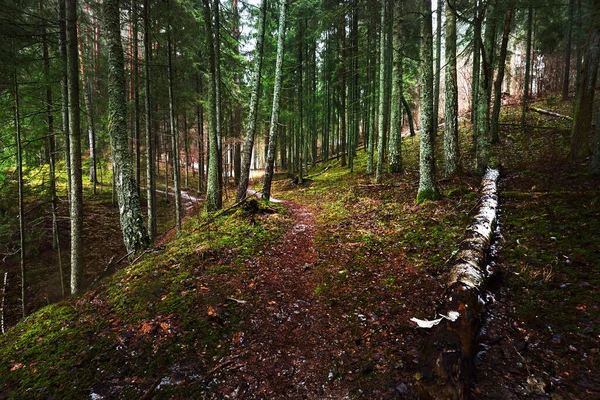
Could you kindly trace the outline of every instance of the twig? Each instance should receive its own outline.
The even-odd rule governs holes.
[[[153,393],[160,383],[162,379],[160,376],[152,383],[152,384],[150,388],[146,391],[144,395],[140,397],[140,400],[146,400],[151,398]]]
[[[2,334],[4,334],[6,330],[5,327],[5,315],[4,311],[5,307],[5,298],[7,283],[8,272],[5,272],[4,275],[3,288],[2,293],[2,297],[0,307],[0,322]]]
[[[246,304],[247,302],[248,301],[236,299],[232,297],[227,297],[228,300],[239,303],[240,304]]]
[[[137,257],[132,261],[131,260],[130,265],[132,265],[136,263],[141,257],[148,253],[152,251],[152,249],[147,249],[144,251]]]

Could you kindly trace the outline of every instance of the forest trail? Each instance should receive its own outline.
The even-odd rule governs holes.
[[[222,398],[226,396],[246,398],[286,398],[343,397],[342,393],[332,394],[332,385],[325,385],[329,372],[323,366],[330,359],[334,338],[341,339],[339,325],[332,322],[327,308],[314,294],[316,283],[312,275],[313,265],[319,258],[314,246],[314,239],[316,226],[313,214],[307,207],[288,201],[283,201],[294,222],[292,226],[279,243],[268,249],[259,257],[251,259],[248,268],[254,278],[248,287],[251,300],[241,306],[247,313],[247,321],[242,326],[244,330],[235,335],[229,356],[220,361],[230,366],[217,371],[208,385],[213,398]]]

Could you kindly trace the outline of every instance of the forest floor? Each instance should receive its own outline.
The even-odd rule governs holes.
[[[418,139],[408,138],[404,141],[405,174],[385,175],[381,185],[365,174],[366,154],[360,149],[352,174],[336,160],[313,167],[304,183],[297,185],[280,174],[272,192],[282,203],[249,202],[204,226],[205,215],[192,208],[180,239],[171,234],[137,263],[106,277],[84,295],[44,307],[0,337],[0,398],[46,397],[109,399],[115,398],[366,399],[417,399],[416,380],[418,354],[429,332],[411,324],[410,317],[433,318],[444,287],[453,250],[461,239],[478,202],[479,177],[468,175],[438,180],[445,197],[437,202],[414,204],[418,182]],[[511,123],[518,120],[517,109],[509,109],[502,121],[501,143],[494,147],[493,161],[504,165],[500,186],[500,250],[495,261],[499,273],[488,287],[486,321],[478,340],[477,379],[471,394],[476,399],[600,399],[600,180],[585,175],[586,164],[568,162],[569,125],[566,121],[529,112],[526,131]],[[570,115],[570,105],[547,98],[540,107]],[[465,134],[462,141],[463,161],[467,165],[470,138]]]

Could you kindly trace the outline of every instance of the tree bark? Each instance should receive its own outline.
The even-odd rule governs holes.
[[[585,57],[581,69],[581,78],[575,103],[571,136],[570,156],[574,160],[578,160],[591,154],[590,143],[590,136],[592,133],[592,125],[594,97],[600,59],[600,0],[594,0],[591,18],[593,25],[590,31]]]
[[[167,45],[168,75],[169,112],[171,144],[172,146],[173,162],[173,184],[175,203],[174,201],[175,210],[176,230],[178,237],[181,233],[182,214],[181,205],[181,189],[180,176],[181,172],[180,165],[180,156],[178,134],[176,126],[174,91],[173,63],[172,59],[173,55],[172,43],[173,39],[171,23],[169,21]]]
[[[384,156],[386,121],[386,87],[387,51],[387,40],[388,8],[389,1],[385,0],[381,0],[381,12],[380,41],[379,68],[379,119],[378,124],[377,159],[375,177],[375,182],[380,184],[382,175]]]
[[[150,243],[146,228],[144,227],[136,181],[133,176],[131,155],[128,149],[127,120],[125,89],[125,78],[124,73],[125,67],[120,28],[120,17],[119,0],[104,0],[104,16],[109,58],[108,92],[109,96],[108,101],[109,115],[108,128],[110,139],[113,162],[113,173],[116,168],[116,188],[118,200],[121,227],[124,243],[128,252],[133,253],[148,247]]]
[[[278,123],[280,102],[280,98],[284,49],[285,30],[287,9],[287,0],[280,0],[280,7],[278,27],[277,55],[276,60],[273,102],[271,118],[268,137],[269,141],[267,154],[267,158],[262,193],[262,198],[266,200],[270,200],[272,177],[273,179],[275,151],[276,128]]]
[[[568,100],[569,96],[570,67],[571,61],[571,57],[572,35],[573,22],[574,6],[575,0],[569,0],[569,23],[567,37],[567,41],[565,51],[565,57],[564,72],[562,92],[562,100]]]
[[[437,135],[438,125],[439,117],[438,119],[439,109],[440,90],[441,72],[441,57],[442,25],[442,13],[444,0],[437,0],[436,19],[437,24],[436,29],[436,45],[435,68],[435,73],[434,92],[433,96],[434,100],[433,111],[433,128],[432,133],[434,138],[434,142]]]
[[[498,170],[488,169],[482,180],[482,195],[478,212],[466,230],[465,238],[459,246],[459,250],[454,257],[454,262],[438,314],[450,317],[450,319],[443,318],[428,337],[420,358],[420,371],[417,375],[419,388],[422,394],[436,398],[464,399],[468,398],[474,370],[473,359],[476,353],[476,338],[482,319],[482,306],[479,295],[484,291],[487,274],[486,267],[496,222],[496,215],[498,204],[497,182],[499,175]]]
[[[499,119],[501,107],[501,102],[502,88],[504,77],[507,54],[507,48],[511,27],[514,10],[514,2],[510,1],[507,8],[504,21],[504,26],[500,54],[498,62],[498,70],[496,80],[494,84],[494,100],[491,124],[491,143],[499,143]]]
[[[526,56],[523,93],[522,98],[522,104],[521,121],[522,129],[525,129],[525,119],[529,98],[530,73],[531,65],[532,30],[533,22],[533,9],[531,5],[528,10],[527,25],[527,31]]]
[[[393,17],[394,25],[394,32],[392,49],[393,53],[392,88],[391,113],[389,156],[389,173],[401,173],[403,170],[402,157],[402,101],[401,101],[403,89],[402,78],[402,66],[403,62],[402,51],[402,7],[401,2],[395,2],[395,8]]]
[[[454,4],[450,5],[451,0],[447,0],[449,4],[447,5],[445,14],[446,18],[445,60],[446,64],[445,77],[444,138],[445,176],[454,175],[460,171],[460,158],[458,140],[458,95],[456,47],[457,45],[456,16],[453,10]]]
[[[67,196],[70,202],[71,190],[70,155],[69,115],[67,67],[67,49],[66,26],[66,0],[58,0],[59,36],[59,54],[61,62],[61,91],[62,105],[61,109],[62,117],[63,134],[65,147],[65,158],[67,181]]]
[[[149,0],[144,0],[144,12],[143,16],[144,32],[144,61],[145,83],[145,96],[144,100],[145,112],[146,171],[147,218],[147,229],[150,244],[156,235],[156,186],[154,144],[152,128],[152,121],[153,115],[151,101],[151,88],[150,84],[151,80],[150,67],[152,53],[150,38],[150,9]]]
[[[70,201],[71,247],[71,294],[77,294],[81,288],[83,275],[83,213],[82,180],[81,145],[80,133],[79,76],[77,30],[77,0],[66,0],[67,79],[68,83],[69,127],[71,192]]]
[[[423,21],[421,27],[421,63],[420,67],[421,85],[421,107],[420,152],[420,168],[419,187],[416,202],[418,203],[429,200],[437,200],[440,196],[437,186],[435,176],[435,163],[434,144],[432,132],[433,126],[433,65],[432,54],[433,50],[432,29],[432,19],[431,0],[421,0],[421,10],[423,17]]]

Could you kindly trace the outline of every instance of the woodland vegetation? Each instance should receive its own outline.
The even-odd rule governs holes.
[[[600,57],[600,0],[82,0],[0,0],[0,398],[508,398],[582,399],[600,397],[600,308],[600,101],[596,95]],[[412,320],[439,320],[433,329],[418,327]]]

